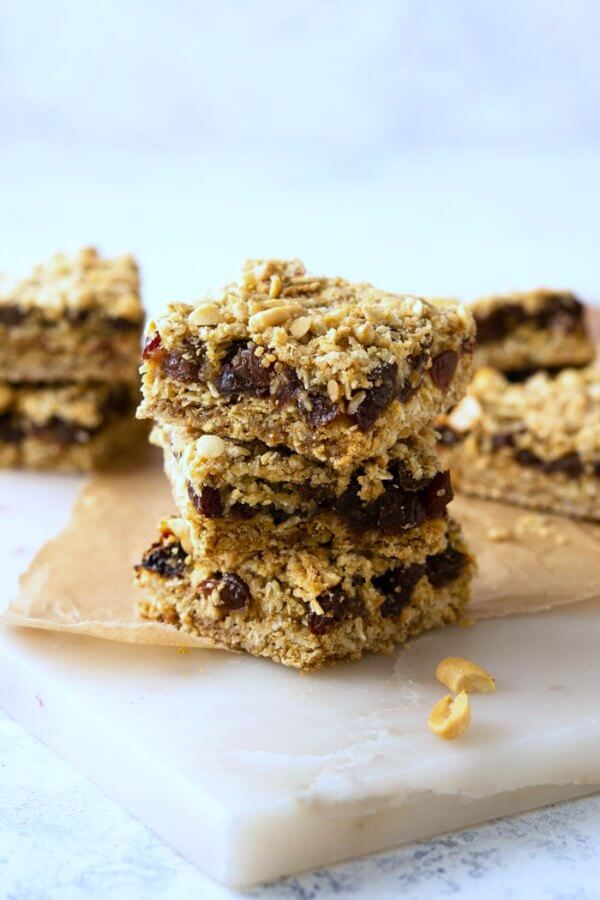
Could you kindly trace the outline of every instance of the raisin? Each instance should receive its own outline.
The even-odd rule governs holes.
[[[121,332],[125,332],[137,330],[140,324],[140,323],[121,316],[117,316],[106,319],[108,326],[115,331]]]
[[[36,438],[49,443],[56,443],[65,445],[74,444],[87,444],[93,435],[94,430],[83,427],[76,423],[66,421],[58,417],[53,417],[42,425],[38,425],[32,424],[31,429]]]
[[[131,412],[134,406],[131,389],[128,386],[122,385],[114,388],[107,399],[105,412],[117,415],[122,415]]]
[[[302,415],[312,426],[317,427],[328,424],[336,419],[340,414],[340,409],[338,405],[333,403],[326,397],[320,394],[309,394],[310,409],[299,397],[298,404],[299,411]]]
[[[453,498],[453,492],[451,482],[450,471],[443,471],[436,474],[426,487],[424,501],[427,517],[434,518],[438,518],[444,516],[446,512],[446,508]]]
[[[527,449],[520,449],[515,452],[514,456],[516,461],[521,465],[536,468],[545,473],[549,474],[562,473],[572,478],[578,477],[583,474],[584,468],[580,457],[577,452],[568,453],[562,456],[552,460],[543,460],[531,451]]]
[[[563,295],[555,295],[552,299],[548,310],[543,313],[547,320],[544,324],[554,331],[565,333],[574,333],[581,325],[583,314],[583,305],[576,298]]]
[[[386,488],[385,492],[371,505],[375,505],[377,509],[376,526],[384,531],[392,531],[421,523],[426,519],[426,510],[422,502],[420,492],[414,491],[405,491],[395,483]]]
[[[271,369],[263,367],[252,346],[234,345],[225,359],[217,380],[217,388],[220,394],[234,401],[245,395],[260,397],[268,396],[270,391],[270,383],[272,375]]]
[[[460,443],[464,436],[447,425],[436,429],[438,431],[440,443],[446,446],[452,446]]]
[[[428,518],[439,517],[445,513],[445,508],[452,498],[449,473],[438,473],[430,482],[418,482],[400,465],[390,466],[394,476],[392,481],[386,482],[384,493],[368,504],[361,502],[359,477],[363,474],[362,469],[354,475],[346,491],[334,502],[333,507],[336,513],[343,518],[355,529],[361,532],[369,528],[378,528],[388,533],[419,524]]]
[[[426,562],[426,573],[431,585],[436,588],[441,587],[455,580],[459,575],[466,563],[467,559],[466,555],[449,546],[440,554],[429,556]]]
[[[531,451],[527,449],[520,449],[515,452],[514,457],[520,465],[536,467],[541,463],[541,460]]]
[[[431,377],[434,384],[443,392],[447,391],[454,376],[458,365],[458,352],[451,350],[447,350],[439,354],[432,359],[431,373]]]
[[[294,400],[303,388],[303,384],[295,371],[292,367],[285,365],[280,372],[277,373],[274,383],[274,391],[273,396],[277,404],[283,405]]]
[[[0,441],[6,443],[17,443],[23,438],[24,434],[23,429],[17,418],[10,413],[5,413],[0,416]]]
[[[496,434],[492,435],[490,443],[493,450],[504,448],[509,448],[514,446],[515,438],[515,432],[497,432]]]
[[[221,608],[228,612],[247,608],[251,601],[251,593],[249,587],[245,581],[235,573],[218,574],[205,580],[198,585],[198,590],[204,597],[208,597],[215,589],[218,591]]]
[[[573,452],[564,455],[554,460],[549,461],[544,464],[544,471],[548,473],[563,473],[569,477],[574,478],[580,476],[583,472],[583,465],[577,452]]]
[[[230,510],[230,514],[236,518],[246,520],[253,518],[258,513],[256,508],[242,502],[234,503]]]
[[[202,515],[208,518],[217,518],[223,516],[223,506],[219,490],[207,485],[202,488],[199,494],[195,491],[192,485],[188,483],[188,495],[195,509]]]
[[[384,595],[385,599],[380,608],[380,615],[387,618],[397,616],[410,602],[416,585],[425,572],[425,566],[420,564],[413,564],[406,567],[392,569],[373,579],[373,586]]]
[[[160,349],[162,342],[160,334],[157,331],[153,336],[148,338],[146,341],[141,355],[143,360],[152,359],[156,352]]]
[[[183,572],[185,568],[185,564],[186,554],[179,542],[163,543],[159,542],[152,545],[150,549],[143,557],[140,566],[142,568],[154,572],[162,577],[170,578],[180,576]]]
[[[10,327],[20,325],[26,318],[26,313],[15,304],[0,304],[0,324],[5,325]]]
[[[500,340],[525,321],[532,322],[541,328],[548,328],[565,333],[576,331],[581,325],[583,314],[583,305],[575,298],[568,296],[557,294],[547,299],[544,309],[536,313],[529,313],[522,307],[511,304],[504,304],[499,306],[487,315],[476,317],[477,333],[477,343],[482,344]]]
[[[161,361],[162,370],[170,378],[181,383],[188,384],[204,380],[203,374],[205,350],[204,346],[196,344],[186,340],[182,350],[173,350],[166,353]]]
[[[333,629],[336,625],[349,618],[361,615],[362,605],[359,600],[348,595],[338,584],[333,588],[322,593],[316,598],[323,611],[322,615],[312,611],[308,614],[307,621],[309,630],[316,636],[324,635]]]
[[[362,432],[368,431],[398,393],[397,382],[397,363],[391,363],[377,369],[372,373],[373,381],[373,386],[367,390],[364,398],[354,415],[354,419]]]

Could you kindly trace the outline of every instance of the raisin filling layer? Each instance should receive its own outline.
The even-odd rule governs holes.
[[[86,444],[105,427],[111,419],[133,412],[135,405],[128,388],[115,388],[108,398],[102,409],[102,419],[96,427],[86,427],[74,421],[54,415],[42,423],[37,423],[17,412],[10,410],[0,415],[0,443],[18,444],[30,436],[46,443],[67,446]]]
[[[358,534],[374,528],[386,534],[392,534],[432,519],[444,517],[453,494],[449,472],[439,472],[431,480],[424,482],[414,482],[404,468],[398,463],[389,466],[393,478],[385,482],[385,492],[375,500],[365,504],[360,497],[360,471],[355,475],[346,491],[339,497],[328,497],[321,492],[317,494],[307,489],[303,492],[307,500],[316,502],[317,512],[332,511]],[[198,492],[188,483],[188,494],[194,507],[199,514],[207,518],[222,518],[225,514],[224,504],[219,489],[206,485]],[[259,513],[270,516],[276,525],[289,518],[289,514],[271,505],[253,507],[238,502],[228,511],[227,516],[239,519],[248,519]]]
[[[475,315],[477,330],[477,343],[484,344],[501,340],[513,331],[523,323],[533,323],[540,328],[554,330],[563,333],[573,333],[583,326],[583,305],[573,297],[557,294],[550,297],[544,309],[535,313],[530,313],[523,307],[508,303],[500,305],[485,315]]]
[[[81,325],[92,320],[95,329],[105,328],[109,331],[126,332],[140,331],[142,323],[141,319],[134,320],[119,316],[106,316],[99,312],[89,309],[69,310],[65,317],[68,322],[75,325]],[[17,328],[22,325],[28,325],[31,321],[38,327],[53,329],[57,327],[57,319],[45,317],[37,308],[33,313],[29,310],[12,303],[0,304],[0,325],[9,328]]]
[[[247,397],[270,398],[277,406],[294,402],[305,421],[314,427],[326,426],[344,414],[363,432],[369,431],[381,415],[393,401],[408,402],[420,385],[427,356],[423,353],[411,358],[412,374],[406,382],[399,384],[397,363],[391,363],[380,366],[371,373],[371,386],[362,392],[363,396],[353,412],[345,412],[339,402],[332,401],[327,393],[308,391],[294,369],[286,364],[280,363],[265,367],[254,343],[233,342],[224,357],[217,373],[211,373],[206,362],[206,352],[203,344],[187,340],[181,349],[165,351],[159,332],[148,338],[142,353],[142,359],[156,362],[167,377],[182,384],[205,383],[212,379],[216,391],[230,403],[236,403]],[[442,392],[447,392],[458,368],[459,354],[453,350],[445,350],[433,358],[429,374],[435,386]],[[473,349],[465,346],[465,353]]]
[[[512,455],[516,463],[522,466],[536,469],[546,474],[554,474],[561,473],[570,478],[576,478],[585,474],[585,465],[577,452],[570,452],[550,460],[543,459],[527,448],[516,448]],[[524,433],[525,428],[513,431],[498,432],[490,437],[491,450],[498,450],[504,448],[510,449],[515,448],[515,439],[517,435]],[[600,477],[600,461],[591,464],[595,476]]]
[[[459,577],[467,563],[469,557],[449,545],[442,553],[427,557],[424,564],[415,564],[390,570],[372,580],[373,587],[384,597],[378,613],[384,618],[396,618],[410,602],[417,584],[422,577],[426,576],[432,587],[438,589],[451,583]],[[308,610],[306,624],[311,633],[317,636],[323,636],[345,621],[364,616],[365,610],[360,597],[348,593],[338,585],[319,594],[317,601],[321,611]],[[216,602],[226,613],[247,609],[253,599],[247,582],[235,573],[216,572],[196,586],[200,597],[207,598],[216,594]],[[186,564],[186,554],[179,542],[167,536],[151,546],[136,569],[144,569],[165,578],[178,578],[184,575]],[[362,579],[357,579],[358,587]]]

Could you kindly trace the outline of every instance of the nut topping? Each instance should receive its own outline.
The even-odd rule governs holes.
[[[224,454],[226,450],[226,444],[224,440],[217,435],[205,434],[200,437],[196,444],[196,449],[199,456],[206,459],[216,458]]]
[[[446,740],[454,740],[468,728],[471,720],[471,712],[468,694],[463,691],[455,697],[449,694],[436,703],[428,718],[428,728],[437,736]]]
[[[249,326],[252,331],[259,331],[265,328],[281,325],[304,310],[299,304],[286,304],[263,310],[250,316],[249,321]]]
[[[477,692],[495,692],[495,679],[482,667],[466,659],[455,657],[448,657],[441,661],[436,668],[436,678],[450,690],[456,693],[464,692],[468,693]]]
[[[192,325],[199,326],[214,326],[224,321],[223,313],[215,303],[203,303],[196,307],[189,315],[188,320]]]

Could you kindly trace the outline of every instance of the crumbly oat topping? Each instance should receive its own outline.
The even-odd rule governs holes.
[[[66,314],[74,316],[97,309],[104,317],[136,323],[141,322],[143,314],[139,295],[140,285],[138,268],[132,256],[126,256],[110,259],[102,259],[94,248],[85,248],[72,256],[57,254],[46,263],[35,266],[31,274],[22,280],[10,283],[0,283],[0,311],[16,309],[25,311],[36,310],[42,312],[45,318],[58,319]]]
[[[202,341],[208,366],[221,360],[225,347],[236,341],[251,341],[264,367],[280,364],[290,365],[299,374],[307,388],[319,385],[331,396],[351,401],[360,389],[370,387],[369,374],[384,365],[397,364],[401,378],[408,374],[411,358],[434,347],[437,353],[473,339],[474,326],[471,314],[455,302],[436,304],[423,299],[381,291],[366,283],[352,284],[343,279],[309,276],[300,260],[255,260],[245,264],[240,280],[227,286],[219,298],[212,297],[195,306],[187,304],[171,304],[166,312],[148,326],[147,332],[150,337],[158,331],[166,352],[191,341]]]

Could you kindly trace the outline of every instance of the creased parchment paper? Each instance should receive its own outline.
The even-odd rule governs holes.
[[[158,520],[175,510],[158,455],[150,454],[137,468],[98,475],[84,487],[75,504],[70,521],[61,533],[39,551],[26,573],[21,577],[20,594],[1,617],[4,622],[22,626],[80,633],[123,642],[205,647],[202,639],[179,632],[172,626],[139,621],[134,608],[140,592],[132,582],[132,568],[156,536]],[[480,566],[469,615],[475,619],[535,611],[600,596],[600,526],[549,516],[541,516],[515,507],[461,497],[456,498],[450,510],[462,524]]]

